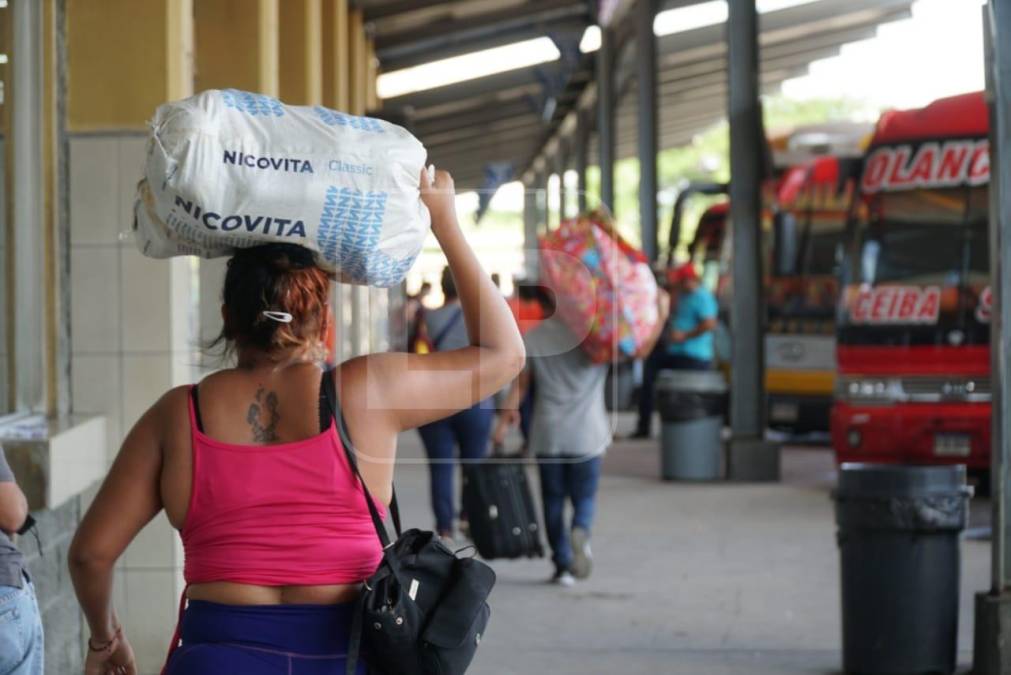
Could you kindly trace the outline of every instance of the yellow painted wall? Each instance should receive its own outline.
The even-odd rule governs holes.
[[[287,103],[306,105],[322,104],[323,98],[323,24],[322,0],[285,0],[280,6],[280,97]]]
[[[364,30],[363,15],[360,10],[350,10],[349,15],[349,34],[348,38],[350,51],[349,67],[350,71],[349,90],[349,112],[356,115],[364,114],[367,106],[368,88],[367,80],[369,71],[368,58],[368,46]]]
[[[323,100],[325,106],[344,111],[349,111],[349,77],[350,47],[348,23],[348,0],[323,0],[322,14],[323,18],[322,47]]]
[[[101,0],[67,0],[68,83],[68,127],[70,131],[126,129],[142,129],[156,107],[165,101],[189,95],[192,91],[191,56],[192,34],[188,17],[192,16],[192,0]]]
[[[375,89],[376,67],[371,44],[365,35],[361,11],[349,10],[348,0],[67,0],[69,77],[68,88],[68,125],[70,132],[143,129],[158,105],[205,89],[230,87],[278,96],[293,103],[322,104],[359,115],[377,104]]]
[[[278,52],[279,0],[194,0],[195,20],[196,57],[195,90],[200,91],[207,89],[234,88],[277,96],[279,92],[279,57]]]

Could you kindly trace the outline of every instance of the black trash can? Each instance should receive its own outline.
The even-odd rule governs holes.
[[[661,475],[664,480],[716,480],[723,476],[723,452],[722,433],[727,394],[726,382],[721,372],[714,370],[703,371],[687,370],[663,370],[658,373],[655,386],[655,400],[662,422],[660,446],[661,462]]]
[[[843,668],[846,674],[883,675],[951,674],[956,668],[960,578],[959,534],[967,524],[970,489],[966,484],[965,466],[912,466],[861,464],[842,464],[838,487],[834,492],[840,554],[843,648]]]

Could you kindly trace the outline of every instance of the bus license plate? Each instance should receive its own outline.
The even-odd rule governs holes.
[[[934,436],[934,454],[937,456],[960,457],[965,457],[970,454],[971,446],[970,434],[961,433],[941,433]]]
[[[796,422],[799,416],[799,408],[797,404],[789,403],[774,403],[771,408],[770,415],[771,419],[776,422]]]

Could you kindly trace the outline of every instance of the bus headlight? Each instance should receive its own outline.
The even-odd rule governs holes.
[[[838,399],[864,403],[890,403],[905,400],[905,396],[901,380],[892,378],[843,377],[838,379],[836,394]]]

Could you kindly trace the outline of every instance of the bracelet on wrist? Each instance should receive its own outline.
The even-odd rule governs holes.
[[[97,645],[93,642],[93,638],[88,638],[88,645],[89,651],[99,653],[105,653],[112,652],[122,635],[122,626],[117,626],[111,638],[105,642]]]

